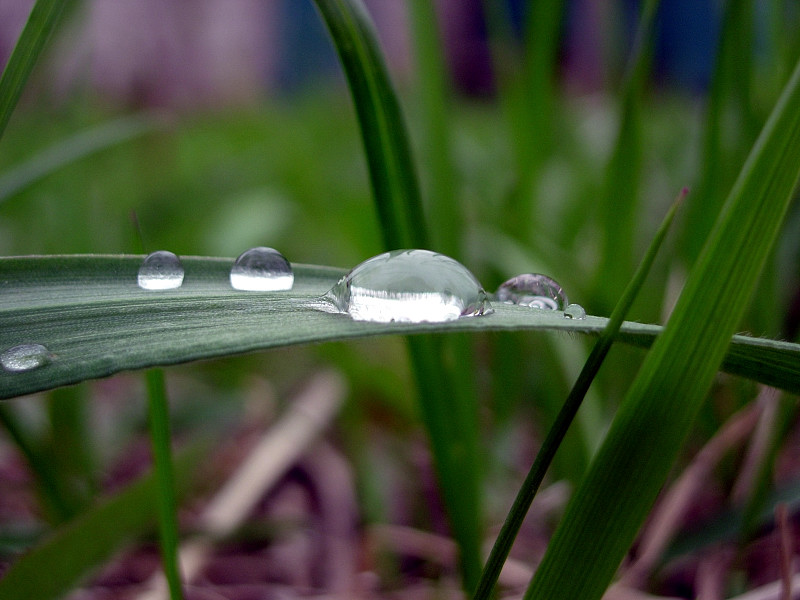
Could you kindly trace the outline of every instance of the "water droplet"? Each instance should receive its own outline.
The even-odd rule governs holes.
[[[184,277],[184,270],[179,258],[170,251],[155,251],[147,256],[143,261],[138,272],[138,286],[147,290],[158,290],[175,289],[182,285]]]
[[[497,290],[494,299],[507,303],[547,310],[563,310],[568,303],[567,297],[560,285],[552,279],[542,274],[523,274],[512,278],[503,283]]]
[[[5,371],[16,373],[30,371],[45,365],[52,361],[52,356],[48,349],[44,346],[40,344],[23,344],[9,348],[0,354],[0,363]]]
[[[580,320],[585,319],[586,315],[586,311],[581,305],[577,304],[570,304],[564,308],[564,315],[566,318]]]
[[[268,291],[291,290],[294,280],[294,275],[290,264],[284,256],[276,250],[266,247],[256,247],[242,253],[236,260],[230,272],[230,283],[234,289],[246,291]]]
[[[467,268],[457,261],[444,255],[425,250],[397,250],[373,257],[356,266],[327,293],[325,298],[340,312],[349,314],[354,320],[380,322],[446,322],[457,318],[490,314],[492,309],[485,292],[478,281]]]

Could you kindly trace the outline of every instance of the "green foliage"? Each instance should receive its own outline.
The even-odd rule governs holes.
[[[343,95],[328,90],[260,108],[165,121],[147,113],[119,117],[84,100],[55,109],[34,98],[10,123],[0,147],[0,253],[49,255],[0,259],[0,351],[24,342],[45,344],[51,363],[26,373],[0,372],[0,399],[49,392],[44,428],[31,427],[18,409],[27,398],[0,407],[0,424],[31,467],[53,533],[0,579],[0,597],[56,597],[127,540],[152,530],[154,480],[135,484],[108,502],[92,503],[103,458],[94,453],[84,415],[92,405],[89,387],[55,388],[124,372],[283,348],[283,352],[205,363],[201,370],[233,387],[255,363],[283,385],[319,360],[336,362],[352,378],[355,402],[345,434],[361,456],[372,404],[407,429],[416,417],[406,389],[416,383],[419,415],[427,430],[453,535],[461,549],[461,575],[467,591],[477,588],[485,521],[500,521],[493,484],[503,478],[504,435],[532,417],[541,433],[555,422],[511,513],[480,593],[487,593],[556,449],[568,468],[551,473],[581,482],[527,597],[601,597],[670,471],[717,370],[800,394],[800,345],[738,334],[734,331],[761,331],[765,311],[779,325],[792,281],[773,274],[794,272],[798,246],[789,235],[771,256],[797,178],[800,144],[800,95],[797,70],[743,168],[743,160],[797,57],[799,35],[777,17],[779,2],[770,5],[772,71],[765,76],[750,53],[754,3],[744,0],[726,2],[724,31],[705,118],[685,98],[649,93],[649,60],[656,1],[644,2],[639,34],[626,78],[600,102],[580,102],[556,86],[558,40],[565,4],[558,0],[530,3],[521,35],[513,35],[498,3],[486,2],[499,89],[494,102],[472,103],[452,94],[432,4],[415,0],[410,5],[417,81],[412,88],[393,86],[368,14],[357,0],[315,0],[342,62],[356,114]],[[431,247],[459,257],[491,290],[505,278],[521,272],[548,272],[595,316],[613,306],[656,227],[651,215],[663,213],[667,195],[693,181],[678,252],[662,252],[629,315],[578,319],[496,303],[494,315],[440,324],[365,323],[319,311],[314,302],[352,265],[383,248]],[[28,77],[67,2],[39,0],[0,81],[0,133],[6,124]],[[279,248],[294,261],[295,285],[291,292],[256,294],[232,290],[226,280],[233,259],[192,255],[230,256],[264,242]],[[187,275],[182,288],[153,294],[135,286],[140,257],[120,254],[132,247],[128,213],[138,214],[148,245],[180,253]],[[789,400],[747,507],[727,522],[728,531],[752,532],[773,492],[769,471],[791,421]],[[157,434],[162,467],[170,461],[166,397],[155,395]],[[691,276],[665,328],[655,325],[674,300],[670,285],[691,268]],[[584,356],[583,340],[601,336],[575,391],[567,395]],[[577,415],[576,444],[560,441],[590,383],[593,395]],[[721,384],[727,397],[747,402],[747,383],[731,377]],[[161,532],[173,557],[178,537],[165,510]],[[612,429],[583,479],[584,464],[615,413]],[[758,314],[745,316],[751,289],[764,286]],[[595,375],[616,327],[615,339],[635,348],[615,347],[605,369]],[[411,373],[391,337],[408,336]],[[369,209],[370,185],[381,228],[375,228]],[[716,540],[711,528],[697,545]],[[361,347],[354,339],[381,338]],[[358,470],[370,477],[368,460]]]
[[[744,313],[766,259],[776,239],[800,174],[800,62],[748,159],[697,262],[664,331],[653,346],[616,417],[600,451],[572,499],[525,598],[602,597],[665,480],[713,381],[731,337]],[[584,565],[579,574],[575,572],[574,564]]]

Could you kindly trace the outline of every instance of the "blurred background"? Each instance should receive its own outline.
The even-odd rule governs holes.
[[[632,311],[631,320],[663,323],[714,218],[799,53],[798,3],[774,1],[663,0],[642,47],[637,37],[642,1],[570,0],[558,9],[537,97],[524,94],[529,3],[518,0],[435,0],[445,118],[431,116],[424,66],[437,56],[418,44],[420,24],[405,1],[366,0],[408,123],[426,206],[440,245],[473,271],[489,292],[518,272],[542,272],[556,279],[591,314],[608,315],[671,202],[684,185],[692,188],[687,207]],[[183,255],[234,257],[254,245],[274,246],[293,262],[349,268],[382,250],[359,131],[343,75],[322,20],[309,0],[84,0],[73,3],[28,86],[0,144],[0,254],[133,253],[137,249],[135,217],[147,250],[164,249]],[[332,365],[346,374],[351,391],[325,447],[340,457],[357,502],[357,523],[396,523],[447,534],[402,340],[391,338],[288,349],[168,369],[177,439],[208,433],[241,440],[270,424],[313,373]],[[487,463],[487,522],[501,521],[544,433],[587,355],[587,340],[539,333],[475,335],[474,387],[481,398]],[[63,448],[57,405],[78,406],[66,431],[88,430],[68,487],[78,507],[147,467],[143,382],[138,374],[125,375],[11,403],[11,409],[53,457]],[[639,350],[615,348],[573,436],[559,455],[551,483],[578,479],[642,358]],[[743,331],[795,340],[800,317],[798,295],[799,213],[795,208]],[[0,551],[6,564],[58,519],[41,507],[24,462],[7,439],[0,454]],[[698,425],[697,445],[754,395],[754,384],[724,378]],[[32,0],[0,0],[0,65],[5,63],[32,6]],[[552,519],[531,524],[520,551],[527,564],[541,553]],[[411,562],[403,570],[426,578],[440,574],[425,561]],[[644,77],[637,81],[628,66],[638,50],[646,53]],[[448,215],[438,210],[440,195],[451,194]],[[319,585],[313,574],[293,573],[305,585]],[[712,484],[709,502],[725,503]],[[447,149],[446,167],[436,162]]]

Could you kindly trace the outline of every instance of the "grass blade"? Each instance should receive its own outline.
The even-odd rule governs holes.
[[[652,33],[659,0],[647,0],[643,5],[622,94],[620,127],[608,166],[600,203],[600,219],[603,229],[603,246],[595,286],[595,293],[602,307],[611,308],[616,301],[613,290],[624,289],[633,269],[632,257],[636,255],[634,234],[637,230],[636,220],[643,149],[641,128],[642,124],[641,105],[650,65],[650,43],[653,38]]]
[[[33,371],[11,373],[0,368],[0,400],[128,371],[300,344],[347,340],[372,336],[454,332],[546,330],[598,335],[608,323],[606,318],[588,316],[582,320],[567,320],[559,313],[531,311],[523,307],[495,303],[493,315],[438,324],[368,323],[314,310],[314,301],[330,289],[346,271],[327,267],[294,264],[295,282],[292,292],[264,293],[233,291],[227,277],[234,259],[181,257],[187,276],[180,289],[154,293],[140,289],[135,282],[142,256],[77,255],[63,256],[0,258],[0,353],[22,343],[41,343],[53,353],[51,363]],[[800,344],[736,335],[723,365],[725,371],[800,394]],[[618,340],[645,348],[650,346],[663,329],[657,325],[625,322]]]
[[[482,574],[481,580],[474,598],[478,600],[489,599],[518,532],[543,479],[592,382],[597,374],[621,327],[627,314],[646,278],[664,239],[673,221],[678,208],[687,193],[685,189],[672,205],[649,247],[643,260],[616,306],[608,322],[594,346],[576,381],[548,433],[499,533]]]
[[[70,4],[70,0],[37,0],[31,11],[27,22],[17,42],[0,79],[0,138],[4,132],[11,115],[18,101],[27,80],[46,43],[56,26],[66,6]]]
[[[800,174],[800,62],[755,145],[693,270],[662,335],[656,340],[618,412],[605,441],[571,501],[524,598],[580,598],[589,600],[602,596],[661,488],[723,359],[732,334],[748,304],[760,272],[776,238]]]
[[[21,164],[8,169],[0,177],[0,204],[40,179],[73,162],[94,153],[156,130],[161,125],[155,118],[139,115],[119,118],[78,133],[47,148]]]
[[[707,115],[703,146],[703,170],[697,193],[687,203],[686,228],[684,232],[685,253],[688,260],[692,261],[697,257],[725,199],[725,194],[734,180],[746,157],[748,149],[758,132],[750,106],[753,53],[752,36],[752,17],[754,9],[752,0],[731,0],[725,5],[722,29],[716,65],[708,99]],[[731,140],[731,131],[739,133]]]
[[[328,27],[346,74],[357,113],[386,250],[430,247],[415,170],[397,96],[392,87],[370,19],[360,0],[316,0],[316,4]],[[478,446],[477,403],[472,385],[467,385],[464,379],[471,371],[463,372],[458,367],[469,359],[467,349],[452,340],[421,338],[409,341],[409,352],[416,379],[421,410],[432,444],[435,463],[453,533],[460,547],[461,574],[467,591],[475,588],[480,574],[480,544],[483,526],[480,502],[481,474]]]
[[[456,198],[458,186],[451,149],[450,86],[437,26],[438,22],[434,4],[426,0],[412,0],[408,6],[414,34],[412,38],[416,52],[416,69],[419,79],[417,87],[422,107],[423,127],[426,137],[423,156],[430,179],[428,210],[432,228],[433,248],[457,259],[460,255],[460,233],[464,231],[462,209]]]
[[[150,369],[146,374],[150,429],[157,489],[157,502],[159,522],[159,535],[161,547],[163,569],[167,580],[171,600],[179,600],[183,598],[178,562],[178,546],[179,542],[177,522],[175,490],[175,478],[173,470],[168,402],[163,371],[159,369]]]
[[[103,500],[57,530],[51,537],[19,559],[0,578],[0,596],[5,600],[45,600],[60,597],[91,569],[106,560],[127,541],[152,529],[156,521],[155,500],[158,485],[154,474],[149,474],[134,482],[112,496]],[[181,495],[189,488],[195,467],[199,464],[201,452],[199,446],[182,454],[176,461],[178,490]]]
[[[389,79],[372,24],[362,3],[358,0],[314,0],[327,26],[347,77],[357,113],[368,164],[373,193],[378,211],[385,248],[429,248],[428,237],[419,189],[406,131],[396,94]]]

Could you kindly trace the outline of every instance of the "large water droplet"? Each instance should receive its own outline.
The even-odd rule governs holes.
[[[158,290],[175,289],[182,285],[184,277],[184,270],[179,258],[170,251],[155,251],[147,256],[143,261],[139,269],[137,279],[139,287],[148,290]]]
[[[50,363],[52,359],[52,355],[46,347],[40,344],[23,344],[9,348],[0,354],[0,364],[5,371],[16,373],[30,371]]]
[[[579,320],[585,319],[586,315],[586,311],[581,305],[577,304],[570,304],[564,308],[564,316],[567,318]]]
[[[547,310],[563,310],[568,303],[567,297],[560,285],[554,280],[542,274],[523,274],[512,278],[503,283],[497,290],[495,294],[495,299],[503,302]]]
[[[381,322],[443,322],[465,317],[490,314],[492,309],[485,292],[478,281],[467,268],[457,261],[444,255],[425,250],[397,250],[373,257],[356,266],[327,293],[325,298],[334,305],[337,311],[348,314],[355,320]]]
[[[270,291],[289,290],[293,287],[294,277],[290,263],[281,253],[274,249],[266,247],[256,247],[242,253],[236,260],[230,272],[230,283],[234,289],[246,291]]]

